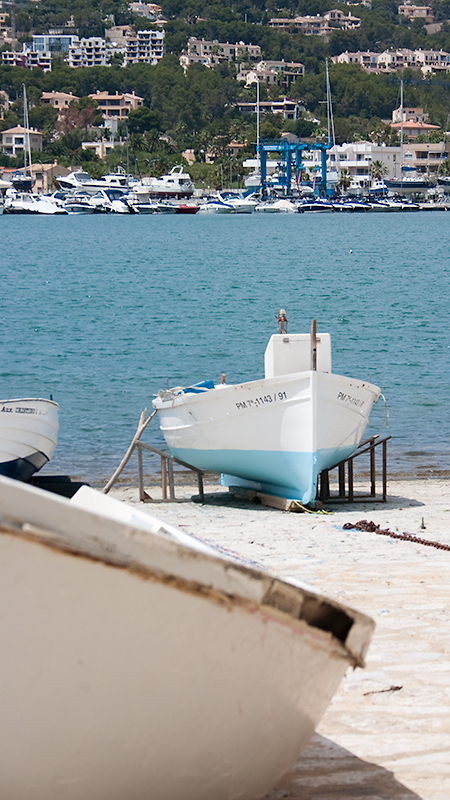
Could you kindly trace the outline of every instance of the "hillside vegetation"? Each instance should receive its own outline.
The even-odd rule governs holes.
[[[266,24],[271,17],[320,14],[336,7],[332,0],[233,0],[208,3],[204,0],[162,0],[162,12],[166,21],[166,56],[156,66],[137,64],[122,67],[118,62],[107,68],[71,69],[61,60],[56,59],[51,73],[0,65],[0,88],[8,94],[13,104],[0,123],[3,130],[21,121],[23,112],[22,85],[27,86],[30,124],[44,132],[43,162],[57,158],[61,163],[85,165],[94,175],[121,163],[136,172],[161,172],[180,160],[180,153],[187,148],[195,150],[197,179],[231,168],[237,174],[242,173],[242,160],[253,153],[257,127],[254,117],[239,113],[235,106],[238,99],[255,100],[255,86],[247,88],[235,79],[237,64],[221,64],[212,69],[192,64],[184,74],[177,57],[190,36],[261,45],[263,59],[295,61],[305,64],[305,75],[290,86],[289,96],[302,102],[306,110],[299,121],[285,121],[278,115],[263,115],[261,123],[261,137],[275,137],[288,130],[304,137],[325,135],[325,60],[340,52],[372,49],[378,52],[394,47],[450,50],[450,0],[431,0],[435,20],[444,22],[439,32],[429,36],[420,21],[410,22],[397,14],[397,4],[389,0],[373,0],[372,9],[361,6],[337,6],[362,18],[361,28],[353,31],[335,30],[327,43],[320,37],[277,32]],[[400,74],[382,75],[369,74],[352,64],[329,65],[336,138],[339,143],[362,138],[395,143],[396,136],[385,122],[400,103]],[[22,42],[53,27],[72,22],[80,36],[102,35],[113,24],[133,24],[137,30],[150,25],[149,21],[134,17],[122,0],[50,0],[21,4],[16,0],[16,28]],[[81,149],[81,142],[98,134],[102,118],[87,96],[97,91],[134,92],[144,99],[144,106],[130,114],[127,125],[119,124],[119,136],[129,135],[128,148],[117,148],[105,164]],[[446,130],[450,104],[450,76],[444,74],[423,79],[420,72],[404,71],[404,106],[421,106],[429,113],[431,122]],[[70,127],[58,126],[56,110],[38,105],[42,91],[69,91],[81,99],[73,107]],[[231,164],[226,148],[232,138],[245,145]],[[261,99],[285,96],[281,88],[261,86]],[[208,152],[217,158],[214,169],[203,163]],[[4,164],[11,160],[1,157]]]

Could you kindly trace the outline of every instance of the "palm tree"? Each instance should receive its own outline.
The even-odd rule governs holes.
[[[377,181],[381,181],[387,173],[387,169],[383,163],[379,160],[372,161],[371,170],[371,176],[373,180]]]
[[[448,158],[444,158],[446,159],[441,162],[437,171],[438,176],[446,176],[450,175],[450,162]]]
[[[351,177],[349,172],[347,168],[342,168],[340,172],[340,178],[338,184],[339,189],[343,191],[343,192],[347,192],[350,186],[351,182]]]

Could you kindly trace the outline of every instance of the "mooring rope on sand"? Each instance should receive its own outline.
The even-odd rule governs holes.
[[[346,523],[342,526],[344,530],[348,530],[352,529],[369,532],[373,532],[379,535],[383,535],[403,541],[407,541],[436,548],[442,550],[450,551],[450,545],[434,541],[428,540],[418,537],[414,534],[393,532],[388,529],[380,529],[380,526],[372,521],[362,520],[355,523]]]

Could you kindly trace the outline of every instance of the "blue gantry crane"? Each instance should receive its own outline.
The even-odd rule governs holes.
[[[321,179],[318,183],[318,195],[327,196],[327,171],[326,167],[327,153],[331,146],[332,142],[322,143],[313,143],[301,141],[291,142],[284,139],[278,140],[264,140],[256,146],[260,158],[261,180],[261,190],[263,198],[267,196],[267,154],[275,152],[280,155],[280,161],[283,161],[283,169],[279,179],[279,184],[284,195],[287,196],[291,194],[291,183],[294,167],[296,181],[298,185],[303,166],[302,155],[304,151],[321,150]],[[295,165],[292,164],[295,155]]]

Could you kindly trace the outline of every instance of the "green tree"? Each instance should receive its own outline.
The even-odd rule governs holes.
[[[383,164],[381,160],[374,160],[371,165],[371,176],[373,180],[380,181],[387,175],[388,171],[384,164]]]
[[[349,188],[351,183],[351,179],[350,174],[347,168],[342,168],[340,171],[340,175],[338,185],[339,189],[345,193],[347,192]]]

